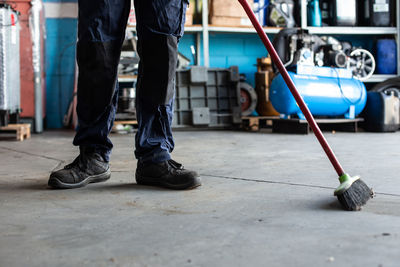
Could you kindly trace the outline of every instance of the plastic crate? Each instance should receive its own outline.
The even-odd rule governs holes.
[[[239,84],[240,80],[238,71],[238,67],[235,66],[228,69],[218,68],[207,68],[199,66],[195,66],[190,69],[177,71],[176,78],[176,87],[174,113],[173,127],[189,127],[193,126],[214,127],[228,127],[241,123],[240,90]]]

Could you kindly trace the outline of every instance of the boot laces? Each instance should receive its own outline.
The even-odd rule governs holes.
[[[184,168],[185,167],[181,164],[171,159],[169,161],[168,159],[168,164],[172,167],[177,170],[183,170]]]
[[[80,155],[78,155],[74,160],[72,163],[65,165],[64,169],[71,169],[76,168],[83,169],[81,168],[85,165],[86,161],[85,157],[84,157]]]

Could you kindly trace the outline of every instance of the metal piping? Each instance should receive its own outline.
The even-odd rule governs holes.
[[[209,67],[209,40],[208,21],[208,1],[204,0],[203,0],[202,4],[203,4],[202,8],[203,10],[202,14],[203,38],[203,49],[204,65],[205,67]]]
[[[36,133],[40,133],[43,132],[43,95],[42,86],[43,88],[42,79],[42,67],[41,42],[41,37],[43,33],[41,30],[42,26],[40,21],[41,17],[41,12],[43,8],[43,3],[39,0],[32,0],[31,2],[32,8],[31,6],[30,22],[32,45],[32,56],[34,75],[34,80],[35,112],[34,119],[35,123],[34,128]]]

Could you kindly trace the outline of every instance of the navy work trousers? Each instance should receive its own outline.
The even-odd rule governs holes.
[[[140,59],[136,95],[136,108],[138,124],[138,131],[135,138],[135,156],[140,161],[162,162],[169,159],[174,146],[171,128],[173,113],[173,104],[177,58],[177,47],[179,39],[182,35],[186,8],[189,0],[134,0],[137,23],[138,51]],[[129,12],[131,0],[79,0],[77,59],[79,69],[78,84],[78,102],[77,107],[78,125],[73,144],[79,146],[81,150],[100,153],[107,162],[113,146],[108,136],[112,127],[117,107],[118,97],[117,70]]]

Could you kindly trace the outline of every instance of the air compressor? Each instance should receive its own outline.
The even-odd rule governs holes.
[[[312,114],[317,116],[354,118],[365,108],[367,96],[365,85],[361,82],[369,78],[375,70],[375,61],[371,53],[364,49],[354,47],[348,42],[341,42],[330,36],[318,36],[309,34],[307,30],[294,28],[285,29],[278,33],[273,42],[281,59],[288,71],[299,92],[304,99]],[[302,119],[305,119],[279,72],[271,83],[269,94],[273,107],[285,118],[295,115]]]
[[[353,78],[351,72],[347,69],[298,65],[296,71],[289,71],[289,74],[299,92],[313,115],[331,117],[344,117],[350,119],[354,119],[364,108],[366,104],[367,96],[365,85],[360,81]],[[296,115],[301,119],[305,119],[300,109],[283,79],[279,73],[272,82],[270,90],[270,99],[275,109],[280,113],[283,118],[289,118],[290,115]]]

